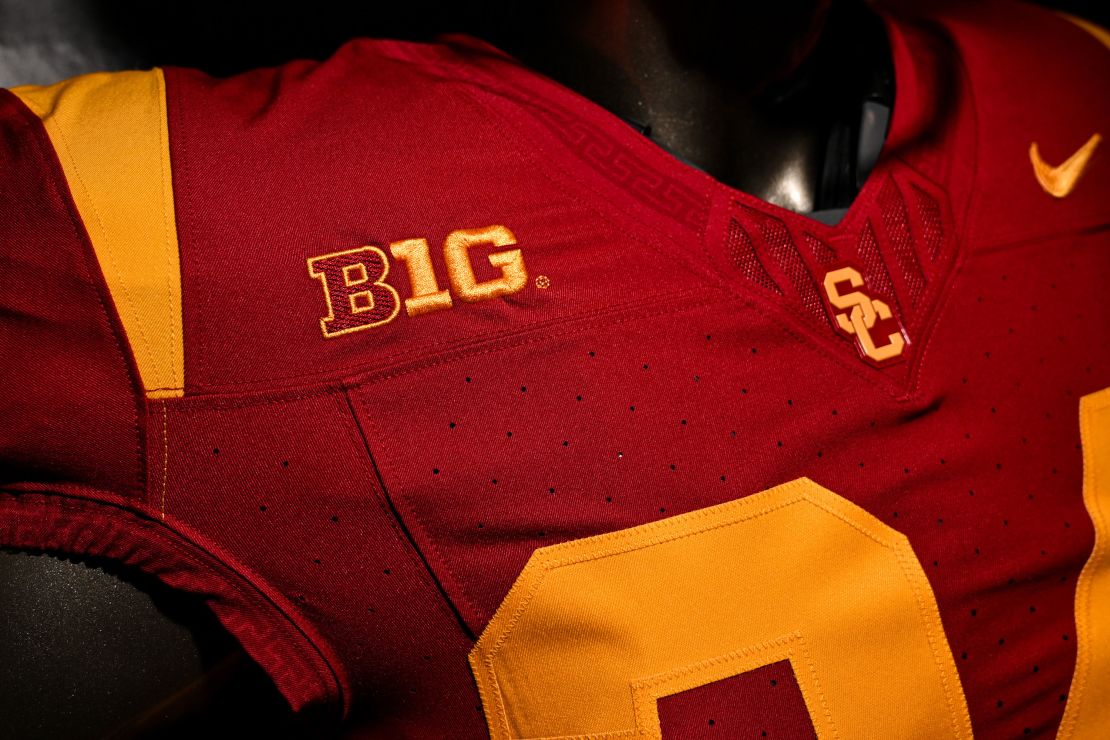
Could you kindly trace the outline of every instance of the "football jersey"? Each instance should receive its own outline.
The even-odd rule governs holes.
[[[897,87],[890,131],[878,162],[842,221],[830,226],[733,189],[675,158],[605,109],[469,36],[422,43],[354,39],[324,62],[297,61],[220,80],[183,67],[92,75],[0,95],[0,545],[111,558],[202,597],[295,708],[350,736],[479,738],[1106,737],[1110,728],[1110,141],[1110,59],[1101,30],[1026,5],[978,3],[913,20],[884,14]]]

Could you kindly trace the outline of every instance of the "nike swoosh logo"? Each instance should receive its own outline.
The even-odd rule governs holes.
[[[1094,133],[1082,147],[1060,165],[1054,167],[1047,164],[1041,157],[1037,143],[1033,142],[1030,147],[1029,154],[1036,179],[1046,193],[1057,198],[1064,198],[1073,190],[1102,138],[1100,134]]]

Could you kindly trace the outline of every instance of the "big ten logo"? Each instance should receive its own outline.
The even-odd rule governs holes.
[[[528,278],[521,249],[504,249],[516,245],[516,236],[503,224],[479,228],[454,230],[445,238],[443,250],[451,291],[441,289],[433,267],[428,241],[422,237],[391,242],[389,252],[393,259],[406,264],[412,295],[403,301],[407,315],[417,316],[452,307],[452,294],[463,302],[483,301],[517,292],[527,284]],[[309,275],[322,283],[328,313],[319,320],[323,335],[329,338],[386,324],[399,314],[402,302],[395,288],[386,282],[390,267],[388,256],[377,246],[361,247],[317,256],[307,259]],[[488,263],[502,272],[498,278],[477,282],[469,252],[472,248],[485,246],[498,250],[487,255]]]
[[[875,365],[886,365],[901,359],[908,341],[904,328],[887,303],[860,290],[851,290],[864,287],[864,280],[860,272],[851,267],[843,267],[826,273],[823,283],[826,297],[831,307],[836,327],[844,334],[854,339],[861,358]],[[896,331],[889,332],[882,343],[877,343],[871,333],[880,321]]]

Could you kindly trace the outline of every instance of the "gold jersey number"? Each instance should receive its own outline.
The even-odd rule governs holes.
[[[537,549],[469,655],[492,738],[661,738],[657,699],[789,659],[818,737],[972,737],[968,709],[931,587],[906,537],[842,497],[803,477],[749,497],[641,526]],[[1084,498],[1096,527],[1096,545],[1077,587],[1078,660],[1060,737],[1094,737],[1110,723],[1110,620],[1091,616],[1110,614],[1110,573],[1105,564],[1110,488],[1110,391],[1082,398],[1080,409],[1085,464]]]

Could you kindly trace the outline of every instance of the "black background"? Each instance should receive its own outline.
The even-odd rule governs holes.
[[[266,2],[255,0],[0,0],[0,85],[41,84],[95,69],[147,68],[158,64],[196,67],[220,76],[259,66],[275,65],[293,58],[325,58],[346,40],[356,36],[390,37],[423,40],[444,32],[465,31],[502,47],[512,29],[521,27],[541,6],[559,3],[518,0],[402,0],[398,2],[370,2],[354,0],[314,0],[310,2]],[[1110,3],[1105,0],[1050,0],[1039,3],[1084,17],[1103,26],[1110,26]],[[961,4],[977,0],[885,0],[885,4],[921,11],[946,4]],[[738,30],[737,44],[744,43],[742,30]]]

